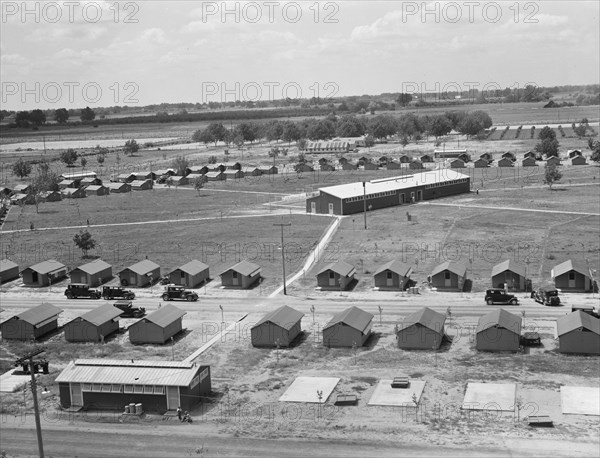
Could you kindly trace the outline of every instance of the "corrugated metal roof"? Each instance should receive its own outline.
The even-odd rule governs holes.
[[[294,309],[285,305],[264,315],[253,327],[254,328],[259,326],[267,322],[270,322],[287,330],[291,329],[305,314]]]
[[[324,328],[324,330],[336,325],[339,323],[343,323],[353,328],[362,332],[369,326],[374,316],[374,315],[363,310],[357,307],[353,306],[335,315]]]
[[[366,195],[382,192],[411,188],[416,186],[440,183],[460,179],[465,179],[469,177],[456,171],[448,169],[440,169],[430,171],[395,177],[383,180],[377,180],[366,182]],[[363,186],[362,182],[356,182],[322,188],[318,191],[340,198],[346,198],[359,196],[363,195]]]
[[[493,327],[503,328],[520,335],[521,332],[522,318],[503,309],[496,309],[484,315],[479,318],[476,333],[481,332]]]
[[[506,260],[502,262],[493,266],[491,274],[492,277],[504,272],[508,270],[519,275],[520,276],[525,277],[526,266],[522,265],[512,260]]]
[[[425,327],[441,335],[446,320],[446,316],[427,307],[425,307],[405,317],[398,325],[398,331],[400,331],[416,324],[420,324]]]
[[[193,260],[173,270],[180,270],[184,272],[189,275],[195,275],[200,273],[209,268],[209,266],[197,260]]]
[[[100,259],[98,259],[80,266],[73,270],[81,270],[81,271],[91,275],[95,274],[113,266]]]
[[[159,265],[151,261],[146,259],[139,262],[125,269],[119,273],[123,272],[125,270],[130,270],[135,273],[139,275],[144,275],[160,267]]]
[[[49,303],[45,302],[37,306],[27,310],[18,315],[17,314],[18,319],[34,325],[34,326],[62,313],[63,310]]]
[[[105,304],[87,312],[79,317],[80,318],[96,326],[99,326],[119,316],[122,312],[121,310],[115,307],[109,303],[105,303]]]
[[[573,270],[585,276],[589,277],[590,275],[589,268],[585,264],[570,259],[554,267],[551,271],[551,279],[561,275]]]
[[[81,179],[91,177],[95,178],[98,174],[95,172],[74,172],[72,173],[65,173],[59,176],[62,178],[65,179]]]
[[[398,260],[393,260],[386,263],[381,266],[375,271],[373,275],[376,275],[384,271],[389,270],[401,276],[408,277],[412,271],[412,267],[407,264],[402,262]]]
[[[23,270],[29,269],[39,273],[40,274],[47,274],[59,270],[64,269],[65,265],[55,260],[47,260],[40,263],[31,266]]]
[[[568,314],[557,319],[557,330],[558,336],[563,335],[579,328],[583,328],[596,334],[600,335],[600,319],[594,317],[582,311],[577,311]]]
[[[445,270],[448,270],[460,276],[465,276],[467,268],[464,264],[458,262],[450,261],[446,261],[442,263],[435,267],[431,274],[433,276]]]
[[[129,183],[132,187],[135,186],[142,186],[146,183],[150,182],[151,184],[152,180],[146,179],[148,180],[136,180],[132,181]]]
[[[320,270],[317,274],[318,275],[326,271],[331,270],[336,273],[342,276],[350,276],[354,274],[356,269],[351,265],[341,260],[334,263],[329,264]]]
[[[210,177],[215,177],[220,175],[224,173],[220,171],[211,171],[206,173],[205,176]]]
[[[252,276],[256,274],[262,268],[258,265],[245,260],[243,260],[220,274],[220,276],[231,270],[235,271],[245,276]]]
[[[96,191],[100,190],[105,189],[105,186],[101,185],[91,185],[89,186],[88,186],[84,189],[91,191]]]
[[[3,272],[12,269],[16,267],[18,268],[18,265],[12,261],[11,261],[7,259],[3,259],[1,260],[0,261],[0,272]]]
[[[70,363],[55,380],[57,382],[123,384],[142,385],[188,386],[194,377],[197,370],[196,364],[183,362],[116,360],[93,360],[79,359]]]
[[[120,189],[125,186],[125,188],[129,184],[120,182],[118,183],[114,182],[116,183],[107,183],[106,186],[107,187],[110,189]]]
[[[187,312],[181,310],[174,306],[170,304],[166,304],[159,309],[144,317],[141,321],[145,320],[153,323],[161,327],[165,327],[167,326],[176,320],[184,316]]]

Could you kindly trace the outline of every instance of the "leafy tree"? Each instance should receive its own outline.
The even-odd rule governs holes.
[[[205,183],[209,180],[203,174],[195,179],[193,184],[195,191],[196,189],[200,195],[201,188],[202,189],[203,189],[205,185]]]
[[[588,138],[588,146],[592,152],[590,159],[595,162],[600,162],[600,141],[596,140],[594,140],[590,138],[589,140]]]
[[[555,131],[551,128],[547,126],[544,126],[540,131],[538,135],[539,140],[543,141],[544,139],[556,140],[556,135]]]
[[[372,135],[371,136],[370,134],[365,136],[364,141],[366,147],[372,147],[375,143],[375,141]]]
[[[124,153],[131,156],[136,153],[139,149],[139,145],[135,139],[131,139],[127,141],[126,142],[123,149]]]
[[[195,142],[200,142],[206,144],[214,142],[216,143],[218,141],[211,132],[207,129],[202,129],[204,130],[199,130],[194,133],[191,139]]]
[[[389,115],[379,115],[375,117],[370,119],[367,126],[367,132],[375,138],[378,139],[382,139],[387,137],[396,133],[398,129],[398,124],[395,118]]]
[[[217,158],[217,157],[213,155],[208,158],[208,163],[211,164],[216,164],[218,159]]]
[[[96,159],[100,167],[102,167],[104,162],[105,162],[105,158],[104,155],[100,154],[99,153],[96,157]]]
[[[549,165],[545,167],[544,184],[548,185],[550,190],[552,189],[552,185],[557,182],[561,180],[562,174],[558,169],[557,165]]]
[[[296,143],[297,146],[301,151],[306,149],[307,145],[307,140],[304,138],[300,138]]]
[[[69,116],[69,111],[65,108],[60,108],[56,110],[55,109],[54,116],[55,121],[59,124],[66,124],[68,120]]]
[[[559,142],[555,139],[545,138],[535,146],[534,150],[544,155],[547,157],[558,156]]]
[[[421,119],[414,115],[409,113],[400,117],[398,121],[398,131],[402,136],[402,137],[407,139],[415,137],[418,134],[423,132],[423,128],[422,124]]]
[[[218,141],[224,141],[226,137],[227,133],[227,129],[223,125],[222,123],[211,123],[206,129],[210,134],[216,146]]]
[[[80,161],[82,168],[86,168],[85,167],[87,164],[87,159],[85,157],[81,157]]]
[[[331,120],[323,119],[316,122],[311,123],[307,131],[308,138],[312,140],[327,140],[332,138],[335,134],[335,124]]]
[[[73,237],[74,242],[77,247],[83,251],[83,257],[87,257],[88,251],[95,248],[97,242],[93,238],[91,234],[86,230],[85,231],[81,231]]]
[[[355,116],[351,115],[346,115],[339,118],[336,127],[336,135],[342,137],[358,137],[364,135],[366,128],[365,123],[360,119]]]
[[[49,191],[59,191],[59,186],[60,178],[58,174],[51,171],[47,162],[38,163],[37,173],[32,182],[29,194],[33,195],[36,212],[37,214],[39,211],[39,204],[43,201],[42,197],[42,193]]]
[[[435,136],[437,138],[448,134],[452,129],[452,123],[446,115],[440,114],[442,115],[435,115],[431,116],[428,120],[428,125],[427,130],[430,134]]]
[[[65,163],[68,167],[72,167],[73,165],[77,160],[79,156],[77,152],[74,149],[70,148],[61,153],[60,156],[61,161]]]
[[[25,161],[20,157],[12,166],[12,171],[14,175],[22,179],[22,178],[28,177],[32,170],[32,166],[29,162]]]
[[[268,122],[264,127],[264,135],[268,142],[274,141],[278,141],[282,138],[284,126],[280,121],[274,120]]]
[[[96,116],[95,112],[89,106],[81,110],[80,117],[81,121],[85,122],[94,120]]]
[[[485,129],[491,127],[492,123],[491,117],[485,112],[480,110],[479,110],[468,113],[460,123],[458,127],[459,132],[469,136],[476,136]]]
[[[283,128],[282,137],[281,135],[282,140],[289,143],[297,141],[301,138],[301,134],[300,130],[297,125],[297,124],[291,121],[284,122]]]
[[[189,162],[187,158],[183,156],[177,156],[171,163],[171,168],[173,168],[178,176],[185,176],[187,172],[187,170],[189,166]]]
[[[400,93],[396,100],[396,103],[401,106],[404,107],[410,104],[410,103],[413,99],[413,98],[412,94],[404,93]]]
[[[46,115],[43,110],[37,109],[35,109],[30,112],[29,117],[30,122],[36,126],[40,126],[46,123]]]
[[[371,114],[374,115],[377,108],[377,104],[375,101],[371,101],[368,106],[368,109]]]
[[[343,102],[339,105],[338,110],[339,111],[349,111],[349,109],[346,103],[344,102]]]
[[[30,113],[27,111],[20,111],[16,113],[15,118],[15,123],[17,127],[20,127],[25,128],[30,126]]]

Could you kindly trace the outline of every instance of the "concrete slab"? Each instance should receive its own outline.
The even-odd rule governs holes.
[[[281,402],[325,403],[341,379],[340,378],[334,377],[297,377],[282,396],[278,399]],[[316,391],[322,391],[322,398],[320,402]]]
[[[20,368],[16,368],[8,371],[1,375],[0,376],[0,392],[14,392],[18,387],[32,379],[30,375],[16,375],[12,374]]]
[[[523,402],[522,409],[520,415],[522,419],[528,416],[547,415],[551,417],[554,421],[562,416],[560,391],[556,391],[519,387],[518,396]]]
[[[410,406],[414,407],[413,396],[416,396],[417,402],[419,404],[426,382],[427,381],[411,380],[409,388],[391,388],[392,379],[387,380],[380,380],[367,404],[370,406]]]
[[[600,416],[600,387],[588,387],[560,386],[562,412],[565,414],[570,414],[591,415]]]
[[[515,410],[516,384],[504,384],[478,383],[468,382],[467,389],[463,402],[462,409],[467,410],[513,411]]]

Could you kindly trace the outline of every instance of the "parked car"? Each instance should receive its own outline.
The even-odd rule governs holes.
[[[531,292],[531,296],[535,301],[544,305],[559,306],[561,303],[560,299],[558,295],[558,289],[550,287],[548,288],[539,288]]]
[[[191,301],[197,301],[199,297],[194,291],[185,290],[183,286],[173,285],[168,285],[164,287],[164,291],[162,295],[162,300],[167,301],[175,299]]]
[[[69,284],[65,290],[64,295],[69,299],[84,298],[97,299],[101,299],[101,294],[99,290],[92,289],[91,290],[87,284]]]
[[[119,287],[104,286],[102,292],[102,296],[105,300],[118,299],[122,298],[124,299],[131,300],[135,299],[135,294],[133,291],[129,290]]]
[[[594,306],[590,305],[582,305],[578,306],[574,305],[572,307],[572,312],[579,311],[581,311],[590,315],[596,318],[600,318],[600,310],[595,309]]]
[[[515,295],[507,294],[503,289],[499,289],[489,289],[486,291],[485,300],[488,305],[492,305],[496,303],[514,305],[518,305],[518,300]]]
[[[140,318],[144,316],[146,312],[144,307],[133,307],[131,300],[120,300],[113,303],[114,307],[118,308],[123,311],[120,316],[123,318]]]

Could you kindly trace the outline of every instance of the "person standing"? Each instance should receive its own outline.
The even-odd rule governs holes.
[[[182,410],[180,406],[178,406],[177,411],[177,415],[180,422],[182,421]]]

